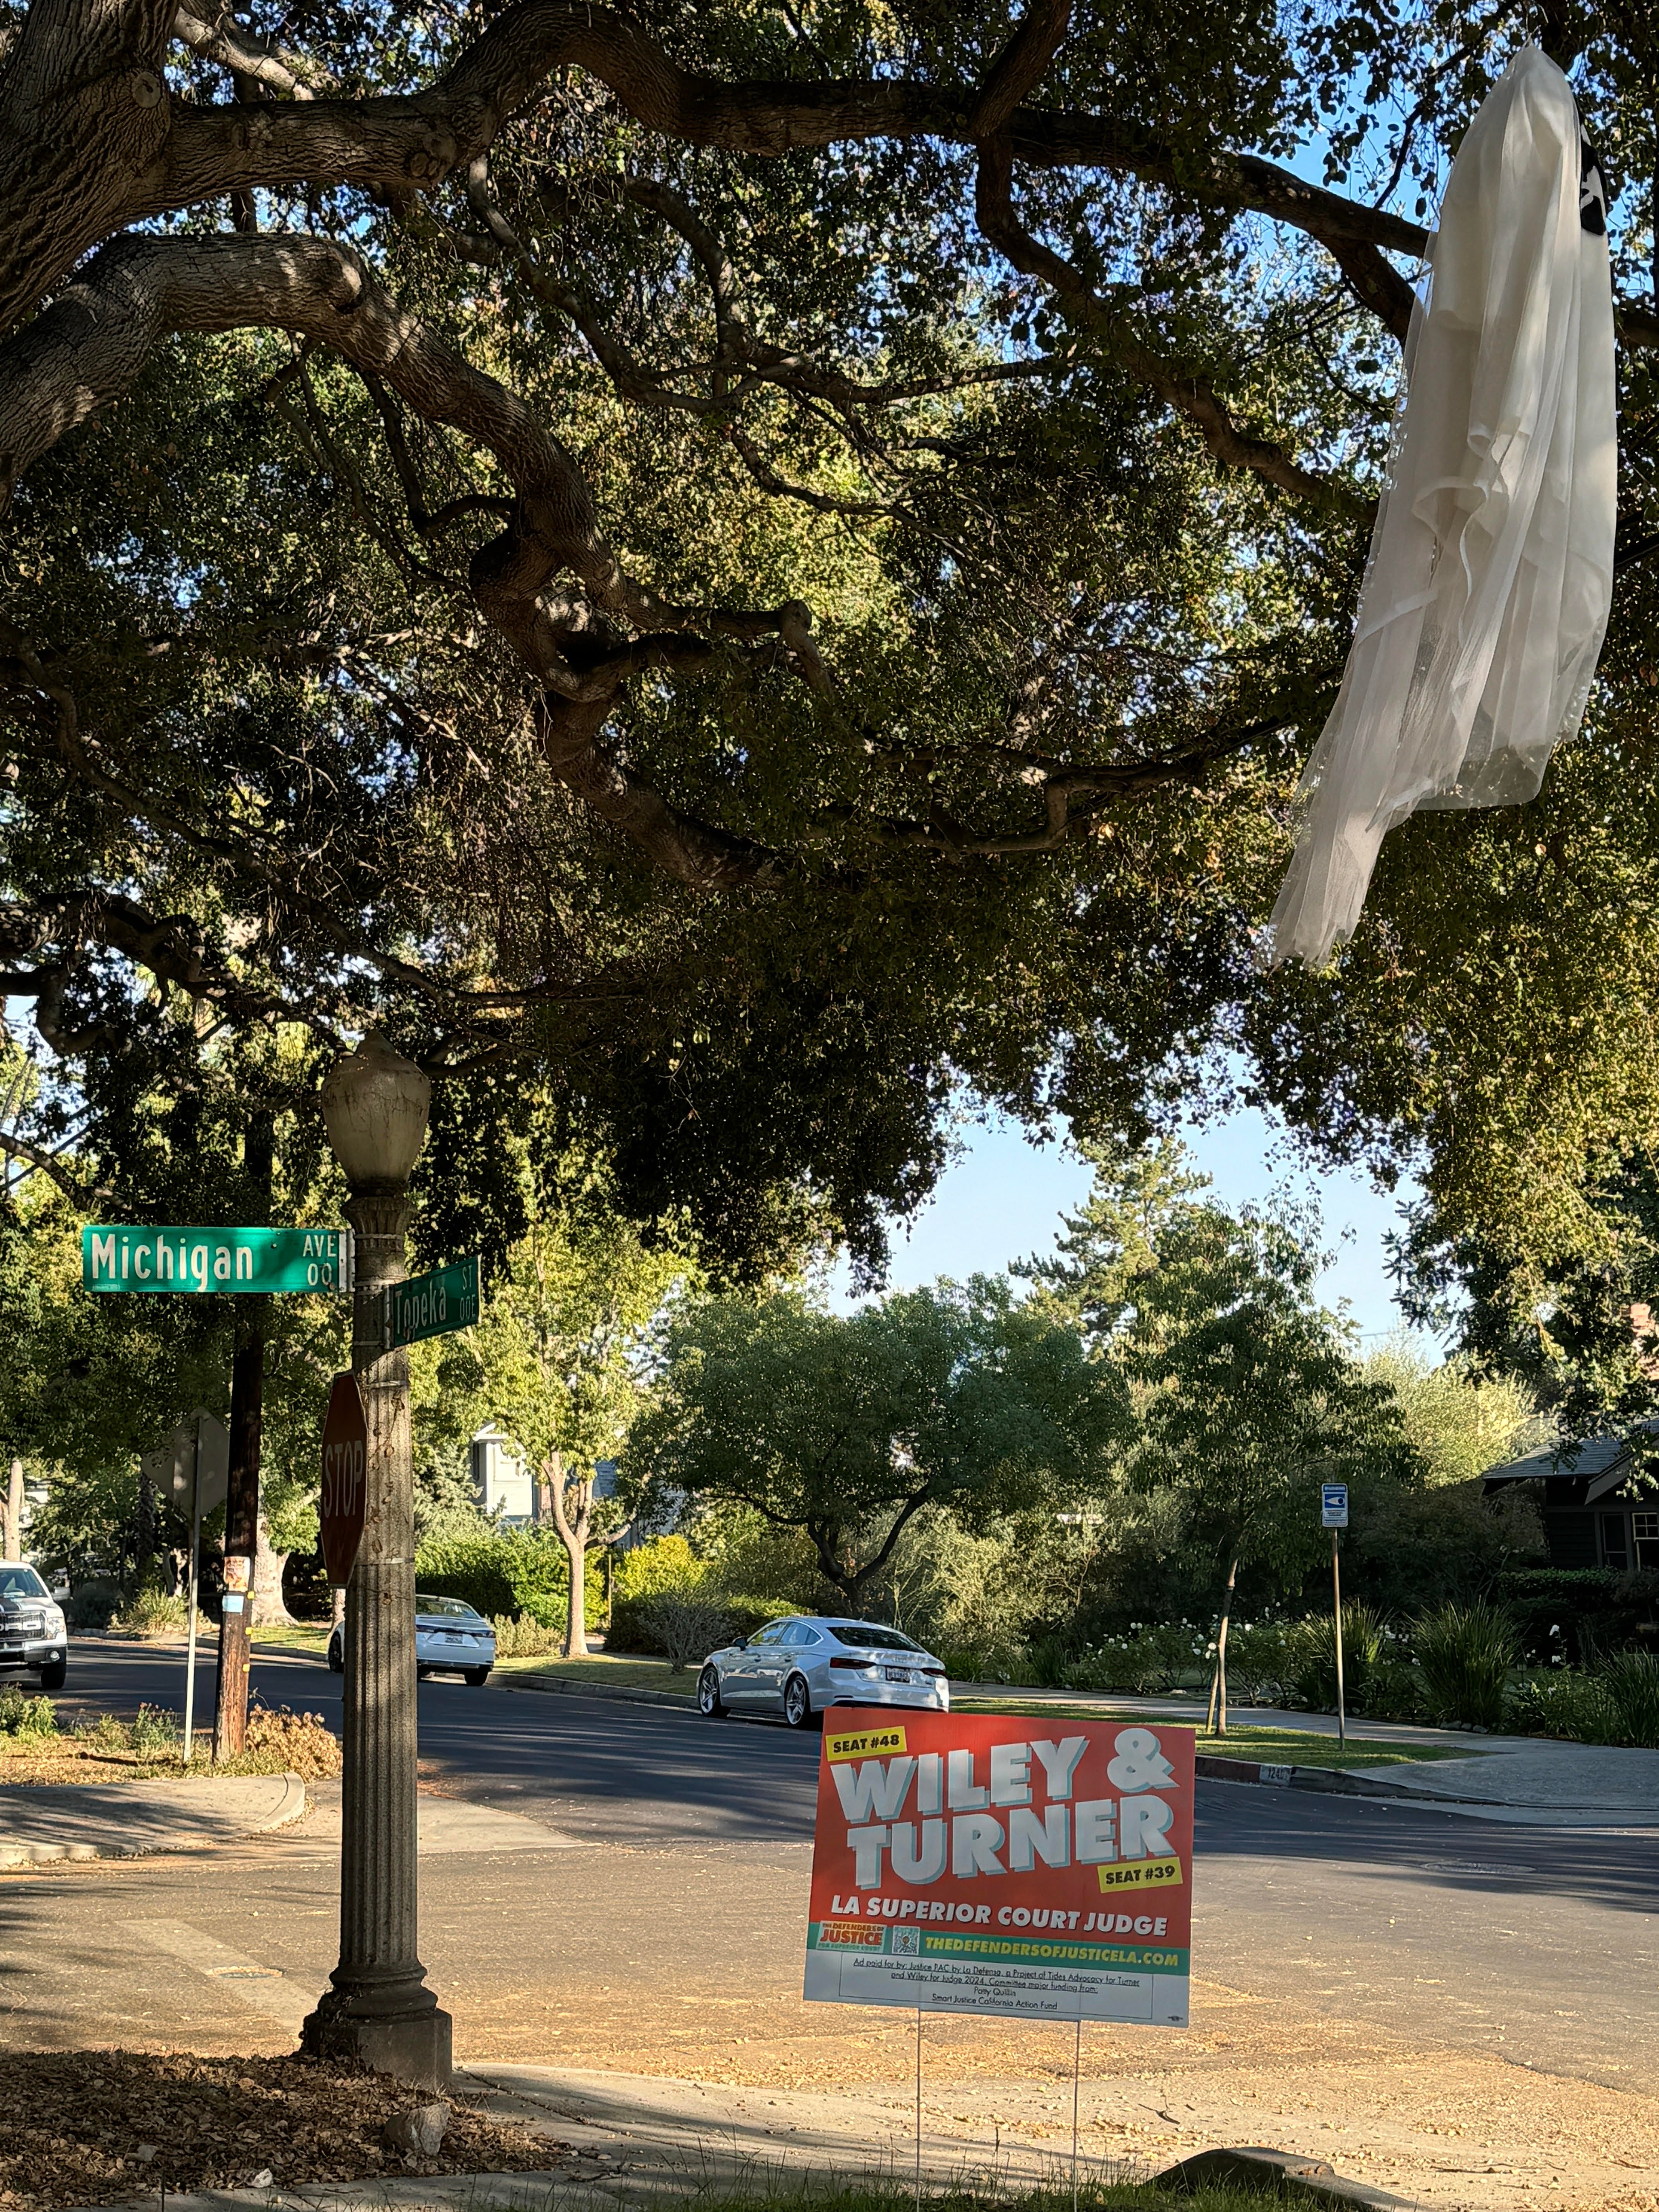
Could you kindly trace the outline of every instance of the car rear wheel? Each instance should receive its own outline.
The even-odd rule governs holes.
[[[805,1678],[799,1674],[792,1674],[785,1686],[783,1708],[786,1723],[791,1729],[800,1729],[810,1726],[814,1719],[809,1688]]]
[[[706,1717],[726,1717],[728,1710],[722,1697],[718,1670],[709,1664],[702,1670],[697,1685],[697,1700],[700,1711]]]
[[[330,1671],[338,1674],[343,1674],[343,1639],[337,1637],[331,1637],[326,1648],[326,1662]]]
[[[40,1675],[40,1687],[42,1692],[56,1691],[63,1688],[66,1680],[67,1660],[65,1658],[43,1664]]]
[[[468,1684],[474,1686],[480,1686],[485,1684],[491,1670],[487,1667],[477,1667],[463,1669],[464,1678]]]

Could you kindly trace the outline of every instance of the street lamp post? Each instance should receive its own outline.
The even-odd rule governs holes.
[[[406,1277],[407,1182],[426,1135],[431,1086],[421,1071],[373,1034],[331,1070],[320,1098],[330,1143],[347,1176],[356,1254],[352,1364],[362,1394],[368,1431],[365,1532],[348,1588],[344,1643],[344,1751],[339,1965],[301,2033],[302,2047],[314,2055],[354,2058],[414,2084],[441,2088],[451,2075],[452,2022],[428,1987],[417,1954],[416,1698],[412,1460],[406,1351],[383,1349],[381,1291]]]

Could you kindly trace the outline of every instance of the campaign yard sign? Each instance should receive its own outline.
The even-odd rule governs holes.
[[[1188,2024],[1194,1735],[1189,1728],[914,1711],[837,1707],[824,1717],[804,1994],[811,2000],[1024,2017]]]

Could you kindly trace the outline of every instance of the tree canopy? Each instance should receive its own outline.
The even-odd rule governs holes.
[[[325,1051],[374,1018],[444,1081],[434,1153],[487,1188],[490,1130],[522,1125],[526,1087],[543,1086],[644,1215],[690,1208],[715,1256],[763,1267],[810,1217],[878,1265],[883,1210],[912,1203],[939,1165],[938,1112],[951,1083],[1088,1131],[1137,1130],[1209,1054],[1241,1047],[1255,1086],[1326,1149],[1392,1170],[1420,1152],[1445,1214],[1516,1255],[1583,1241],[1585,1176],[1654,1132],[1656,784],[1650,762],[1653,37],[1644,19],[1546,0],[1540,21],[1615,176],[1626,477],[1615,620],[1589,728],[1531,809],[1415,822],[1389,840],[1363,931],[1328,974],[1257,976],[1252,941],[1288,849],[1290,791],[1340,671],[1434,183],[1482,92],[1527,31],[1526,11],[1267,6],[743,0],[623,11],[541,0],[410,17],[378,6],[211,13],[146,0],[35,0],[12,13],[0,84],[0,394],[8,520],[0,960],[92,1120],[48,1095],[11,1140],[50,1148],[76,1126],[93,1176],[126,1158],[136,1096],[190,1091],[216,1039],[289,1027]],[[295,1101],[315,1087],[304,1054],[282,1072]]]
[[[781,1294],[757,1304],[726,1297],[690,1305],[668,1326],[656,1399],[631,1431],[623,1469],[635,1494],[678,1510],[682,1502],[750,1508],[778,1527],[801,1529],[813,1546],[823,1576],[852,1603],[887,1561],[907,1526],[928,1507],[944,1507],[969,1531],[1038,1499],[1060,1498],[1103,1469],[1123,1431],[1124,1396],[1115,1372],[1086,1358],[1076,1334],[1015,1304],[1004,1281],[976,1277],[972,1283],[896,1294],[847,1318],[813,1309],[797,1295]]]

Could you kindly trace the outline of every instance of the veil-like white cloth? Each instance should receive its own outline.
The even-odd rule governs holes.
[[[1610,605],[1615,522],[1616,453],[1613,310],[1603,185],[1583,148],[1575,103],[1565,75],[1531,46],[1516,56],[1477,112],[1455,160],[1406,345],[1406,386],[1342,687],[1297,792],[1304,813],[1299,842],[1271,919],[1273,965],[1295,954],[1316,965],[1355,928],[1383,835],[1416,810],[1519,804],[1536,795],[1551,750],[1579,726]]]

